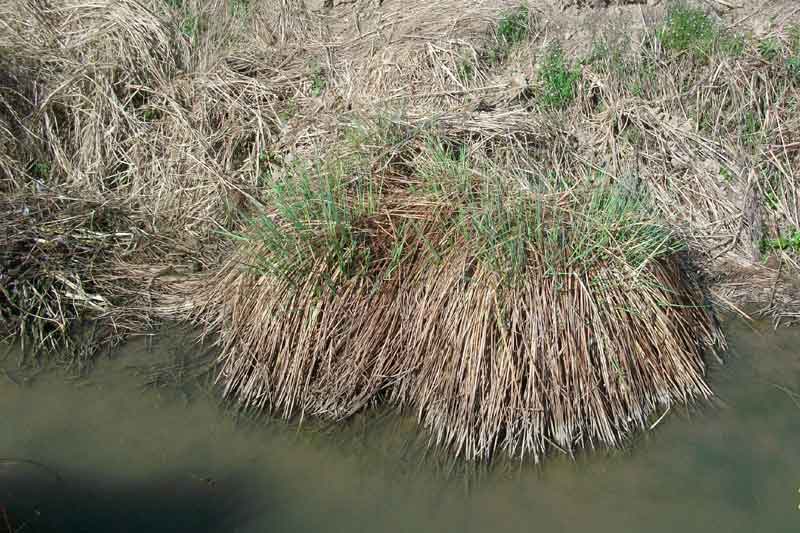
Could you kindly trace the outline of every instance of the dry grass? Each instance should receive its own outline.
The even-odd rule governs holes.
[[[207,238],[212,221],[224,225],[230,222],[240,204],[251,202],[259,170],[259,158],[274,143],[281,124],[280,114],[297,78],[293,78],[291,41],[300,30],[285,22],[294,14],[286,10],[267,10],[269,17],[259,15],[245,23],[229,13],[228,2],[178,3],[184,7],[171,8],[169,2],[61,2],[50,4],[22,1],[4,4],[4,30],[0,36],[0,48],[9,51],[9,77],[16,83],[3,92],[24,101],[30,112],[19,117],[20,106],[9,102],[10,126],[22,131],[22,140],[37,148],[19,156],[21,167],[47,163],[47,187],[65,189],[87,195],[117,198],[139,208],[157,230],[172,227],[199,239]]]
[[[52,287],[36,303],[12,313],[41,319],[48,334],[35,333],[38,348],[56,348],[54,330],[65,333],[83,319],[114,316],[115,331],[143,331],[158,316],[176,317],[184,306],[175,278],[182,273],[208,269],[216,263],[225,247],[216,231],[237,225],[242,211],[260,205],[254,196],[265,155],[276,144],[290,96],[299,78],[292,44],[315,29],[287,4],[242,18],[228,2],[124,2],[7,2],[0,6],[0,191],[5,193],[3,229],[11,246],[5,250],[3,269],[24,265],[26,282]],[[101,291],[103,311],[84,313],[58,305],[56,295],[71,292],[64,283],[50,286],[50,271],[63,269],[81,286],[103,285],[116,296]],[[93,224],[96,211],[111,205],[119,216],[111,233],[123,233],[132,241],[123,252],[102,239],[74,249],[71,230]],[[59,259],[48,256],[49,267],[28,255],[37,240],[63,237],[68,244]],[[93,268],[94,257],[102,257],[102,267]],[[40,317],[36,310],[42,305],[47,307]],[[69,226],[62,227],[62,210]]]

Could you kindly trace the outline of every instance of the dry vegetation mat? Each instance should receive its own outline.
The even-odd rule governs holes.
[[[82,370],[99,350],[166,319],[192,321],[220,344],[219,379],[225,394],[244,409],[263,410],[288,418],[311,416],[341,421],[368,407],[384,405],[415,414],[434,442],[467,459],[488,460],[498,452],[540,460],[549,450],[618,445],[673,405],[710,397],[704,361],[725,346],[715,316],[721,310],[788,323],[800,317],[800,182],[800,16],[795,8],[770,12],[768,3],[746,12],[684,3],[589,8],[587,3],[468,2],[225,0],[102,0],[98,2],[10,0],[0,10],[0,330],[23,338],[37,358],[53,353]],[[587,39],[569,25],[589,10],[601,20]]]

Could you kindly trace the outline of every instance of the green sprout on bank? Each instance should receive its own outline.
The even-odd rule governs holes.
[[[543,84],[540,100],[542,107],[560,109],[567,107],[575,98],[577,94],[577,85],[581,75],[579,68],[570,66],[566,60],[560,46],[554,46],[547,51],[540,73],[540,77]]]
[[[359,221],[376,212],[380,192],[372,181],[364,180],[353,180],[340,165],[319,163],[309,166],[299,161],[290,170],[289,179],[265,183],[267,202],[275,209],[275,217],[261,216],[252,222],[252,236],[241,235],[236,238],[248,240],[255,239],[262,245],[263,253],[254,259],[253,267],[263,274],[275,275],[291,281],[299,280],[311,273],[319,259],[326,265],[325,284],[334,289],[335,277],[351,278],[369,271],[372,257],[369,242],[369,231],[359,226]]]
[[[663,26],[658,32],[658,36],[665,49],[672,50],[679,52],[699,53],[706,54],[710,52],[716,35],[715,25],[708,15],[701,9],[679,5],[672,8],[669,12]]]
[[[31,170],[31,174],[38,179],[45,180],[49,178],[51,171],[51,167],[49,163],[45,162],[37,162],[32,165]]]
[[[462,83],[471,81],[475,75],[475,67],[472,58],[468,55],[462,54],[458,57],[456,66],[457,72],[457,77]]]
[[[498,40],[503,42],[509,47],[523,41],[528,37],[529,31],[529,11],[526,4],[523,4],[518,7],[510,11],[503,15],[498,24],[496,32]]]
[[[181,33],[189,40],[194,40],[201,29],[200,21],[199,17],[191,12],[188,3],[184,0],[165,0],[166,5],[180,16],[178,27]],[[237,2],[245,2],[249,0],[237,0]]]
[[[792,232],[785,236],[779,236],[774,239],[764,239],[762,242],[762,249],[764,252],[789,250],[800,251],[800,229],[794,229]]]
[[[787,70],[791,78],[796,81],[800,81],[800,55],[794,57],[788,58],[786,64]]]
[[[323,93],[327,86],[327,80],[325,76],[325,71],[319,63],[314,63],[311,69],[311,95],[318,98]]]
[[[142,117],[144,121],[149,122],[154,121],[160,118],[160,112],[156,109],[148,108],[143,111]]]
[[[182,34],[189,39],[192,40],[196,37],[198,30],[199,26],[198,21],[198,17],[194,15],[190,14],[186,14],[181,22],[180,29]]]
[[[720,30],[714,21],[701,9],[682,4],[678,4],[670,9],[662,26],[657,32],[657,36],[665,50],[688,55],[697,59],[706,59],[715,49],[732,56],[739,56],[744,52],[745,42],[743,35],[731,34]]]
[[[793,53],[800,54],[800,24],[790,26],[787,31],[789,39],[789,45]]]
[[[230,4],[230,12],[233,17],[240,18],[245,18],[248,16],[250,7],[250,0],[232,0]]]
[[[782,55],[782,47],[779,41],[773,37],[769,37],[759,42],[757,46],[760,55],[767,61],[774,61]]]
[[[755,111],[746,111],[744,114],[744,121],[742,133],[742,139],[745,145],[754,146],[762,142],[764,135],[762,129],[762,121]]]
[[[491,64],[499,64],[507,57],[512,47],[526,40],[530,34],[529,11],[527,4],[523,3],[517,7],[503,14],[500,19],[495,29],[495,36],[496,44],[488,52],[488,59]]]
[[[741,57],[745,51],[746,43],[745,37],[741,34],[723,34],[718,37],[720,50],[725,54],[732,57]]]

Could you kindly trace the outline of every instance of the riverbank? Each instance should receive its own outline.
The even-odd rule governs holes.
[[[720,311],[765,316],[780,324],[798,318],[799,142],[800,18],[789,1],[716,12],[688,4],[614,6],[598,9],[558,4],[357,2],[332,7],[265,1],[152,1],[83,5],[69,1],[37,7],[14,1],[2,6],[0,126],[4,133],[0,155],[0,309],[4,331],[25,340],[33,358],[56,354],[78,371],[128,336],[170,319],[194,323],[222,345],[220,381],[242,408],[264,409],[287,418],[310,416],[342,420],[370,406],[388,405],[414,413],[440,444],[470,459],[489,459],[499,450],[537,460],[550,449],[617,444],[672,405],[711,396],[704,377],[707,358],[725,344],[713,314]]]

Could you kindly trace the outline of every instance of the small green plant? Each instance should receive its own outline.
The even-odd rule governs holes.
[[[145,109],[142,116],[144,121],[149,122],[156,120],[160,117],[159,111],[155,109]]]
[[[529,17],[529,11],[526,4],[523,4],[518,7],[504,14],[500,20],[497,27],[497,36],[498,40],[503,42],[509,47],[525,40],[529,33],[529,27],[528,23]]]
[[[312,96],[317,97],[323,93],[327,86],[327,80],[325,76],[325,72],[321,65],[317,63],[314,63],[311,70],[311,92]]]
[[[232,0],[230,4],[230,12],[233,17],[242,18],[246,18],[249,12],[250,6],[250,0]]]
[[[181,33],[186,37],[191,40],[192,40],[196,37],[198,29],[198,18],[194,15],[190,14],[186,14],[182,20],[180,25]]]
[[[496,45],[488,50],[488,59],[491,64],[498,64],[506,58],[511,48],[515,45],[526,40],[530,34],[529,15],[529,10],[527,4],[523,3],[517,7],[503,14],[500,19],[495,29],[495,37]]]
[[[703,57],[711,53],[718,32],[714,23],[708,15],[701,9],[680,5],[676,5],[669,11],[663,26],[657,33],[663,47],[668,50]]]
[[[791,78],[797,81],[800,81],[800,55],[787,59],[786,66],[788,72]]]
[[[776,192],[774,191],[767,191],[764,195],[764,201],[768,208],[772,211],[777,211],[780,205],[780,201]]]
[[[742,133],[742,139],[746,146],[754,146],[760,143],[763,137],[762,126],[762,122],[756,113],[752,111],[746,111],[744,114],[744,121]]]
[[[603,66],[602,65],[611,58],[611,49],[605,40],[599,40],[594,42],[593,42],[591,50],[588,56],[581,60],[582,64]]]
[[[584,65],[591,65],[598,70],[606,72],[626,73],[630,70],[631,64],[629,60],[628,53],[630,50],[630,42],[626,39],[613,36],[606,36],[605,38],[593,42],[591,50],[588,56],[582,59],[580,63]]]
[[[800,54],[800,25],[794,25],[788,28],[787,32],[789,40],[789,44],[791,51],[795,54]]]
[[[344,135],[346,143],[352,148],[363,154],[378,147],[381,151],[404,142],[409,133],[397,121],[395,116],[379,113],[370,122],[356,122],[345,128]]]
[[[191,12],[191,9],[186,0],[165,0],[166,5],[175,12],[177,22],[179,31],[187,38],[191,40],[195,39],[200,30],[200,21],[198,17]]]
[[[581,75],[579,68],[570,66],[566,60],[560,46],[553,46],[546,52],[541,69],[540,75],[543,86],[540,98],[541,104],[547,108],[565,108],[574,100],[577,94],[577,85]]]
[[[759,42],[757,47],[760,54],[766,61],[773,61],[780,57],[782,53],[782,48],[780,42],[773,37],[769,37]]]
[[[454,147],[445,145],[439,137],[434,134],[429,134],[425,140],[425,149],[415,164],[415,169],[420,178],[420,191],[435,196],[447,198],[469,194],[471,187],[471,180],[474,176],[470,167],[467,150],[463,147]]]
[[[642,143],[642,138],[641,129],[634,127],[627,127],[624,131],[624,137],[631,145],[636,146],[640,146]]]
[[[284,123],[286,123],[296,115],[298,111],[298,104],[294,98],[288,98],[284,103],[284,107],[277,112],[278,118]]]
[[[260,188],[270,187],[274,180],[273,177],[273,170],[283,165],[283,161],[280,155],[265,149],[258,154],[258,161],[260,172],[256,179],[257,183]]]
[[[277,213],[275,217],[263,216],[253,220],[250,235],[233,235],[240,240],[257,240],[262,246],[260,255],[252,260],[256,271],[294,281],[310,274],[321,261],[325,268],[320,281],[330,288],[334,288],[335,278],[348,278],[366,273],[371,265],[370,229],[359,224],[376,211],[380,194],[374,183],[368,180],[354,180],[337,164],[326,165],[322,163],[309,164],[300,161],[287,171],[291,172],[287,179],[268,183],[267,200]]]
[[[766,239],[762,240],[762,251],[767,252],[774,251],[791,250],[800,251],[800,229],[795,229],[786,236],[779,235],[776,239]]]
[[[734,57],[740,57],[744,54],[746,43],[746,38],[741,34],[725,33],[718,36],[718,44],[720,51],[729,56]]]
[[[475,71],[473,63],[469,58],[465,57],[459,57],[457,64],[457,75],[459,79],[462,83],[471,81],[474,77]]]
[[[31,170],[31,174],[35,177],[42,180],[46,180],[50,176],[51,170],[50,164],[46,162],[37,162],[32,165]]]
[[[793,53],[800,53],[800,24],[795,24],[788,27],[787,32],[789,47]]]

